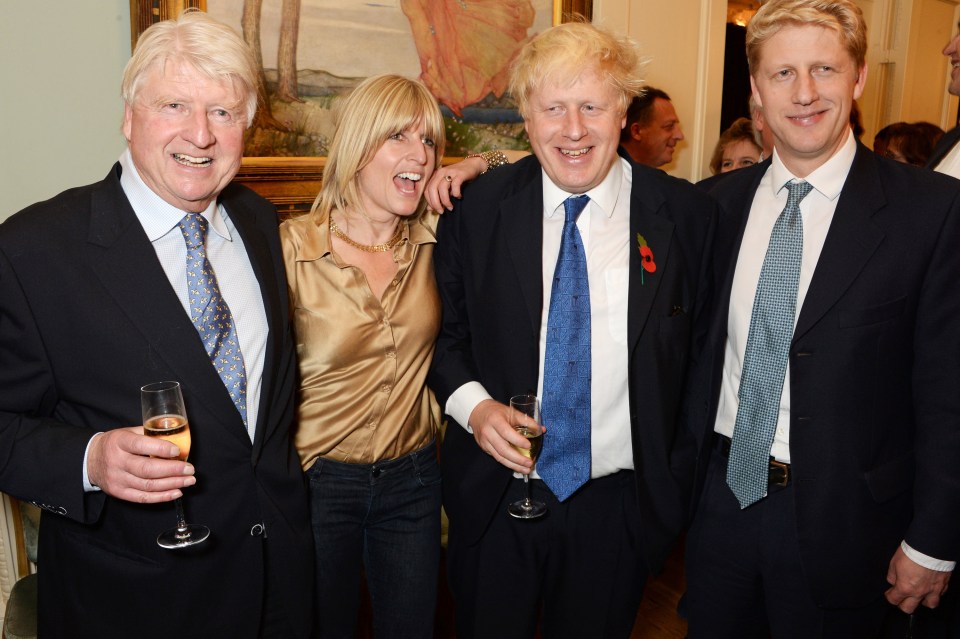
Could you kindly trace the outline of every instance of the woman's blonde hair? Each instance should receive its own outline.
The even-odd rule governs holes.
[[[327,157],[321,189],[313,205],[312,212],[316,219],[332,211],[362,206],[358,183],[358,173],[367,166],[389,137],[421,122],[427,138],[434,141],[436,152],[434,170],[440,166],[445,145],[445,132],[443,118],[436,100],[424,85],[418,81],[395,75],[386,74],[368,78],[358,85],[342,103],[337,116],[337,128]],[[417,216],[426,208],[426,201],[421,201]]]
[[[521,115],[527,117],[530,97],[534,91],[548,84],[564,83],[572,86],[584,72],[595,71],[619,93],[621,113],[625,113],[630,102],[641,90],[644,83],[640,73],[644,64],[635,41],[585,22],[568,22],[548,29],[534,38],[523,47],[512,65],[509,91],[517,103]]]
[[[185,63],[210,79],[231,82],[241,102],[236,107],[243,110],[248,128],[253,121],[257,108],[259,80],[257,63],[251,50],[239,35],[231,28],[211,18],[201,11],[188,9],[175,19],[161,21],[152,25],[141,34],[134,51],[125,68],[121,88],[121,95],[127,105],[133,105],[146,75],[156,67],[162,71],[166,63]]]
[[[850,0],[769,0],[763,4],[747,26],[746,41],[746,48],[748,63],[751,73],[756,73],[759,64],[762,45],[785,26],[820,26],[836,32],[841,42],[856,63],[858,70],[865,65],[867,46],[866,26],[861,9]]]

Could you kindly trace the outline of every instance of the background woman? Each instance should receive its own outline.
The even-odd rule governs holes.
[[[299,357],[301,392],[296,444],[309,481],[318,580],[317,609],[321,637],[355,637],[361,572],[364,567],[373,605],[374,634],[378,639],[432,637],[440,545],[440,477],[435,440],[440,420],[439,406],[424,383],[439,329],[440,309],[432,267],[435,221],[425,218],[424,188],[441,161],[445,141],[443,118],[433,97],[420,82],[388,74],[367,79],[345,100],[327,161],[322,188],[310,215],[286,222],[281,229]]]
[[[710,167],[713,174],[723,173],[755,164],[760,161],[762,149],[758,143],[751,120],[746,118],[737,118],[720,136],[710,162]]]

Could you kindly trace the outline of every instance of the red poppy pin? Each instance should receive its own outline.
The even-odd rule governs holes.
[[[643,270],[649,273],[654,273],[656,270],[656,266],[652,249],[648,246],[647,242],[643,236],[638,233],[637,236],[637,241],[639,250],[641,257],[641,265]],[[644,284],[643,274],[641,271],[641,284]]]

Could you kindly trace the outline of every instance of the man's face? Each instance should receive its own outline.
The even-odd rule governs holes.
[[[566,192],[575,194],[584,193],[601,183],[616,160],[620,134],[625,122],[623,106],[616,90],[599,78],[595,72],[589,71],[582,74],[572,85],[548,83],[533,91],[528,102],[525,126],[533,151],[553,183]]]
[[[684,139],[678,116],[671,101],[660,98],[655,98],[651,109],[652,113],[648,122],[644,126],[636,122],[631,125],[631,136],[634,141],[630,149],[631,156],[636,162],[657,168],[672,162],[676,144]]]
[[[804,177],[828,160],[847,139],[852,102],[861,95],[866,79],[866,67],[858,69],[854,59],[843,46],[837,33],[823,26],[785,26],[762,45],[758,67],[750,78],[754,97],[763,110],[764,125],[772,133],[778,155],[790,171],[798,177]]]
[[[949,42],[943,50],[943,54],[949,58],[951,78],[948,90],[949,93],[956,96],[960,96],[960,24],[958,24],[958,32]]]
[[[123,129],[135,165],[146,185],[165,201],[183,211],[202,212],[214,200],[236,174],[240,167],[246,118],[241,98],[228,80],[211,80],[189,65],[169,62],[162,68],[148,70],[134,104],[125,106]]]

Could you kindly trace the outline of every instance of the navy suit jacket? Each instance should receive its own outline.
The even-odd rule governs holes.
[[[312,541],[303,476],[291,440],[295,411],[295,365],[275,208],[244,187],[229,186],[220,197],[242,238],[260,285],[269,324],[256,439],[253,443],[119,184],[119,163],[102,182],[68,191],[16,214],[0,226],[0,484],[3,490],[44,508],[39,539],[40,637],[149,637],[202,636],[257,637],[266,569],[275,570],[286,612],[297,637],[308,637],[311,623]],[[174,504],[141,505],[82,490],[84,448],[95,432],[141,423],[139,386],[161,380],[180,380],[190,421],[197,483],[184,491],[187,520],[208,525],[213,533],[207,542],[189,550],[169,551],[156,546],[156,534],[175,525]]]
[[[701,287],[716,206],[702,191],[663,172],[634,164],[631,196],[630,253],[628,303],[629,399],[633,452],[641,518],[641,543],[650,570],[657,571],[684,522],[684,481],[674,476],[672,455],[678,435],[679,403],[691,348],[691,327],[703,299]],[[538,383],[539,341],[543,303],[542,276],[542,169],[534,155],[484,176],[468,186],[453,213],[441,217],[434,257],[439,290],[443,305],[443,321],[429,381],[443,407],[451,394],[467,381],[480,381],[495,399],[505,404],[513,394],[536,391]],[[479,540],[496,512],[496,508],[513,474],[482,451],[462,425],[451,422],[445,433],[442,455],[444,505],[449,516],[451,533],[469,545]],[[643,234],[654,254],[656,272],[642,271],[636,234]]]
[[[886,160],[859,144],[796,325],[790,351],[790,436],[791,464],[802,565],[816,599],[821,606],[858,606],[883,595],[888,564],[902,539],[926,555],[948,560],[960,559],[960,298],[960,182],[934,172]],[[771,161],[730,173],[712,189],[721,207],[715,244],[714,283],[716,290],[705,347],[695,367],[684,418],[700,442],[699,485],[708,459],[719,395],[731,288],[737,257],[742,250],[766,251],[766,247],[741,247],[744,227],[760,181]]]

